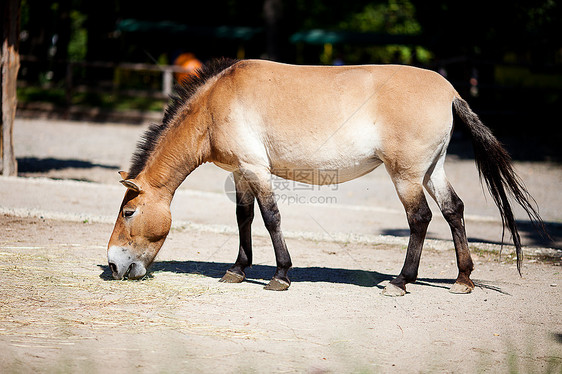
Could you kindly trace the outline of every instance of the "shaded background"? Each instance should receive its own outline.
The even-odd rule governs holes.
[[[19,115],[35,115],[39,112],[91,119],[108,119],[91,108],[109,112],[159,113],[167,100],[160,66],[171,65],[179,53],[190,52],[203,62],[215,57],[264,58],[283,62],[305,64],[326,64],[401,63],[429,68],[446,76],[501,139],[516,159],[560,161],[562,133],[559,129],[562,86],[562,5],[554,0],[519,1],[434,1],[404,0],[361,1],[275,0],[184,2],[164,0],[142,4],[129,0],[22,0],[20,47],[22,62],[19,77]],[[461,142],[452,144],[452,152],[470,158],[470,149]],[[132,115],[127,120],[140,121],[147,117]],[[136,69],[131,64],[145,64]]]

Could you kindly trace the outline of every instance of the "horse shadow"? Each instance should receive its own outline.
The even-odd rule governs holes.
[[[363,287],[383,289],[388,281],[394,279],[396,275],[365,270],[322,267],[293,267],[289,272],[289,276],[292,282],[320,282],[336,284],[345,284]],[[158,261],[152,264],[146,277],[153,277],[153,273],[160,272],[169,272],[179,274],[195,274],[217,279],[221,279],[225,272],[232,264],[226,263],[197,261]],[[246,278],[245,282],[265,286],[276,270],[275,266],[265,265],[254,265],[246,270]],[[434,288],[449,289],[455,280],[443,278],[418,278],[416,284]],[[109,266],[105,265],[97,265],[102,271],[100,278],[106,281],[113,280]],[[480,281],[475,281],[476,286],[505,294],[499,287]]]
[[[544,230],[533,223],[529,221],[517,220],[516,222],[519,232],[524,236],[525,246],[530,246],[547,247],[557,249],[562,249],[562,224],[557,222],[545,221],[544,224]],[[487,243],[499,245],[511,244],[506,230],[506,237],[504,242],[497,240],[491,240],[475,236],[469,236],[468,238],[469,244],[476,242]],[[384,235],[388,235],[406,238],[408,238],[410,234],[409,229],[385,229],[380,232]],[[429,231],[426,238],[440,240],[441,238],[437,236],[433,236]]]
[[[334,268],[314,267],[301,268],[297,267],[293,267],[288,274],[293,282],[321,282],[345,284],[350,284],[365,287],[377,287],[382,288],[381,283],[385,281],[389,281],[394,278],[392,275],[371,271]],[[232,265],[227,263],[198,261],[157,261],[151,265],[147,276],[151,277],[153,273],[160,272],[170,272],[178,274],[196,274],[205,276],[219,280]],[[276,269],[274,266],[266,265],[254,265],[246,270],[246,282],[266,285],[269,278],[275,273]],[[105,280],[112,280],[110,268],[106,265],[97,265],[103,270],[99,277]]]

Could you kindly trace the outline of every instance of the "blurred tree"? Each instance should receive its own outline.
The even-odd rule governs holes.
[[[294,23],[295,29],[337,29],[342,21],[352,14],[360,12],[368,4],[374,1],[364,1],[366,0],[350,1],[326,0],[294,0],[288,2],[287,7],[291,7],[291,18]]]
[[[17,100],[16,93],[16,87],[18,71],[20,66],[19,45],[20,19],[21,0],[4,0],[1,4],[1,19],[0,28],[2,31],[2,43],[0,47],[0,156],[0,170],[3,175],[12,176],[17,175],[17,163],[14,151],[13,136],[13,126],[15,117]]]
[[[44,73],[45,69],[48,65],[48,53],[53,32],[51,27],[52,23],[50,13],[51,5],[49,1],[41,0],[22,0],[22,18],[21,27],[23,35],[21,46],[21,54],[29,56],[36,60],[36,63],[30,64],[25,68],[25,77],[34,81],[39,81],[41,73]]]
[[[344,30],[396,35],[421,35],[422,29],[416,18],[416,10],[413,4],[408,0],[387,0],[368,4],[360,11],[349,15],[344,21],[340,22],[339,27]],[[379,46],[364,47],[360,49],[344,46],[345,55],[348,62],[359,63],[363,62],[388,63],[406,63],[411,64],[428,63],[432,53],[420,46],[386,45]]]
[[[282,52],[281,30],[284,12],[283,9],[283,0],[264,0],[263,9],[264,18],[266,29],[266,58],[273,60],[280,60]]]
[[[425,33],[433,40],[432,49],[439,56],[475,55],[496,60],[503,60],[506,56],[515,54],[517,62],[523,62],[541,65],[560,63],[559,57],[562,46],[562,3],[554,0],[524,0],[520,1],[496,0],[492,4],[487,0],[455,1],[438,0],[430,2],[419,0],[410,0],[418,7],[417,18]]]
[[[74,9],[70,12],[71,26],[71,33],[69,42],[68,47],[68,56],[69,60],[74,61],[81,61],[85,60],[87,52],[87,45],[88,35],[87,30],[85,27],[87,16],[78,10]]]
[[[66,72],[66,65],[63,63],[58,63],[68,60],[68,50],[71,34],[71,20],[70,16],[71,8],[71,0],[58,0],[57,2],[53,2],[51,6],[51,11],[56,15],[51,43],[50,57],[57,62],[52,66],[53,75],[51,79],[55,81],[64,79]]]
[[[415,17],[415,9],[411,2],[407,0],[389,0],[382,2],[368,4],[359,12],[351,14],[346,20],[339,24],[342,28],[365,32],[380,32],[394,34],[415,34],[420,33],[421,28]]]
[[[118,47],[118,42],[113,38],[113,34],[115,27],[122,5],[126,1],[112,0],[103,0],[89,1],[85,0],[81,6],[86,17],[84,25],[87,31],[87,44],[86,59],[90,61],[118,61],[121,54]],[[163,5],[159,3],[158,5],[148,3],[144,6],[140,6],[137,2],[136,4],[130,4],[132,9],[144,9],[147,13]]]
[[[503,58],[508,54],[516,54],[516,59],[536,63],[560,63],[561,9],[561,2],[554,0],[498,0],[492,4],[484,0],[457,2],[438,0],[429,2],[420,0],[388,0],[343,2],[339,0],[245,0],[216,0],[212,2],[181,2],[167,0],[141,7],[134,0],[23,0],[22,27],[29,37],[21,43],[23,52],[42,60],[47,59],[49,48],[53,46],[53,36],[58,34],[56,58],[68,57],[68,48],[72,48],[72,58],[84,54],[76,49],[85,42],[87,46],[86,58],[90,60],[118,60],[131,49],[122,47],[116,38],[115,25],[119,19],[131,18],[150,21],[171,21],[192,26],[265,26],[267,35],[261,51],[280,59],[291,59],[285,52],[288,37],[296,31],[318,28],[322,29],[373,32],[396,34],[421,34],[432,41],[430,50],[438,57],[473,54],[494,58]],[[139,40],[127,40],[129,48],[133,42],[137,49],[143,49],[152,54],[153,49],[174,44],[180,46],[192,41],[185,39],[169,40],[156,33]],[[397,49],[384,53],[377,58],[387,62],[392,54],[406,62],[415,57],[425,59],[418,49]],[[137,52],[136,59],[146,54]]]

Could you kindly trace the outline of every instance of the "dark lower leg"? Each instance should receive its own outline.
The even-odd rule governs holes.
[[[275,253],[277,268],[273,278],[265,289],[282,290],[289,288],[290,282],[287,274],[292,265],[291,259],[280,227],[280,214],[276,204],[272,197],[259,200],[258,201],[263,219],[271,238]]]
[[[465,232],[464,225],[460,224],[460,227],[454,227],[451,225],[455,247],[457,259],[457,264],[459,272],[456,282],[457,283],[463,284],[471,288],[474,288],[474,284],[470,278],[471,273],[473,269],[473,264],[469,250]]]
[[[251,226],[254,216],[254,196],[246,192],[237,190],[237,205],[236,212],[239,234],[239,252],[235,263],[226,273],[221,280],[222,282],[233,283],[237,283],[242,282],[245,278],[245,269],[252,265],[252,249]]]
[[[407,283],[413,283],[417,278],[423,245],[425,238],[428,226],[432,216],[431,211],[422,192],[418,199],[418,203],[411,206],[406,207],[407,211],[408,221],[410,229],[410,236],[405,261],[402,269],[398,277],[391,281],[391,284],[400,288],[405,291]]]
[[[251,226],[254,215],[254,203],[252,202],[246,205],[237,205],[237,218],[239,233],[239,251],[237,259],[234,265],[229,269],[244,276],[244,269],[252,265],[252,249]]]
[[[470,289],[474,289],[474,285],[470,277],[470,275],[473,269],[473,264],[469,250],[463,216],[464,212],[464,205],[462,201],[450,187],[450,198],[448,202],[441,207],[443,215],[449,224],[451,230],[456,252],[457,260],[457,264],[459,272],[456,282],[458,284],[464,285]]]

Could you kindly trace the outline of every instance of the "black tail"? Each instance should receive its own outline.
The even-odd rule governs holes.
[[[522,252],[520,238],[507,193],[511,194],[515,201],[524,208],[533,223],[544,230],[544,224],[538,212],[538,208],[535,201],[525,188],[521,180],[514,171],[509,155],[492,133],[489,128],[485,126],[464,100],[460,98],[455,98],[453,104],[455,111],[470,131],[477,165],[480,177],[484,179],[491,195],[500,212],[504,231],[507,226],[511,234],[516,249],[517,259],[517,268],[521,275]]]

